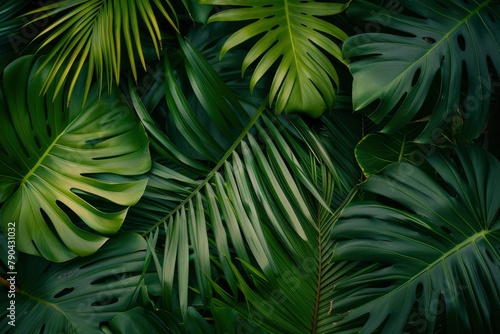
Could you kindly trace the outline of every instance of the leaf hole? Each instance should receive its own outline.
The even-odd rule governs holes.
[[[264,19],[270,19],[275,17],[275,15],[271,15],[264,17]]]
[[[119,300],[118,298],[114,297],[110,298],[109,298],[98,300],[92,303],[91,306],[105,306],[114,304],[118,302]]]
[[[468,5],[470,5],[470,2],[467,0],[463,0],[464,3]]]
[[[460,34],[459,36],[458,34],[457,41],[459,46],[462,51],[465,51],[466,47],[465,39],[464,38],[462,34]]]
[[[423,294],[423,284],[421,283],[419,283],[416,288],[416,299],[420,299]]]
[[[42,208],[40,208],[40,212],[43,218],[43,219],[47,226],[55,237],[62,243],[64,244],[59,235],[53,224],[52,220],[50,218]]]
[[[280,26],[278,25],[273,26],[270,30],[270,31],[275,30]]]
[[[421,74],[421,68],[419,68],[415,73],[412,80],[411,86],[414,87],[415,87],[418,82],[419,79]]]
[[[126,153],[115,155],[108,156],[94,157],[93,156],[92,160],[100,161],[98,160],[106,160],[113,159],[128,155],[129,153],[126,152]]]
[[[31,158],[29,153],[25,146],[20,142],[19,141],[19,146],[24,154],[27,158],[28,159],[30,159]]]
[[[452,234],[452,232],[448,227],[444,226],[440,226],[441,230],[446,233],[450,235]]]
[[[69,294],[74,291],[74,288],[64,288],[63,290],[59,292],[55,295],[54,296],[55,299],[60,298]]]
[[[434,38],[430,37],[423,37],[422,39],[426,42],[430,44],[433,44],[437,41]]]
[[[81,230],[92,233],[92,229],[88,227],[76,213],[70,208],[62,202],[60,200],[56,200],[56,205],[67,215],[70,220],[75,226]]]
[[[35,134],[34,139],[35,144],[39,150],[40,149],[42,148],[42,147],[39,139]]]
[[[46,128],[47,132],[49,138],[52,138],[52,131],[50,125],[47,124]]]

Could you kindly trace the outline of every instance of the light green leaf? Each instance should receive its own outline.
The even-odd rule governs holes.
[[[370,116],[376,123],[385,122],[384,132],[395,132],[413,120],[419,112],[431,115],[427,125],[416,142],[433,142],[458,113],[464,120],[461,140],[476,139],[483,129],[489,109],[492,90],[490,76],[494,71],[500,77],[500,6],[497,1],[486,0],[478,1],[449,0],[443,1],[401,0],[397,11],[387,9],[367,1],[359,0],[350,5],[348,13],[352,18],[375,22],[371,25],[378,28],[387,27],[393,30],[392,34],[381,32],[359,34],[346,40],[343,47],[344,56],[351,59],[350,69],[354,77],[353,92],[354,110],[360,110],[375,102],[381,102]],[[430,106],[430,111],[423,106]]]
[[[94,87],[84,108],[80,108],[82,101],[81,91],[69,107],[64,107],[64,97],[59,93],[52,104],[43,96],[31,93],[39,91],[46,75],[34,75],[40,68],[42,60],[34,60],[33,55],[18,59],[6,68],[1,81],[0,100],[0,202],[4,202],[0,210],[0,219],[4,232],[9,221],[18,223],[17,248],[21,251],[42,256],[53,261],[64,261],[79,255],[91,254],[104,244],[108,238],[92,233],[113,234],[120,228],[129,206],[135,204],[143,194],[147,180],[131,180],[129,176],[143,174],[150,169],[151,164],[145,130],[136,118],[124,99],[117,91],[99,100],[98,90]]]
[[[293,0],[268,1],[254,0],[243,1],[229,0],[201,0],[202,4],[245,6],[241,8],[229,9],[215,14],[209,18],[209,22],[224,21],[253,21],[232,35],[224,44],[221,51],[221,57],[233,48],[253,37],[263,34],[250,50],[244,60],[242,67],[243,72],[253,63],[260,58],[251,79],[250,88],[252,90],[265,73],[277,62],[278,64],[270,90],[270,105],[275,104],[276,112],[303,112],[315,117],[319,116],[325,109],[333,106],[335,94],[334,87],[339,85],[339,78],[333,65],[324,52],[343,62],[340,49],[329,37],[342,41],[348,36],[337,27],[326,21],[318,18],[318,16],[329,16],[341,13],[349,4]]]
[[[135,81],[138,75],[136,67],[137,57],[145,70],[146,63],[143,51],[143,39],[142,35],[146,29],[158,58],[160,54],[161,44],[160,24],[156,16],[163,16],[172,27],[177,28],[176,15],[169,0],[90,0],[86,1],[64,0],[43,6],[27,14],[38,14],[31,23],[47,19],[51,19],[51,24],[36,35],[35,40],[46,38],[39,46],[39,50],[51,48],[46,59],[41,68],[49,70],[49,74],[46,78],[40,90],[45,94],[53,84],[56,88],[53,93],[55,97],[66,80],[71,82],[67,99],[70,100],[77,80],[83,69],[86,73],[87,82],[84,91],[84,101],[90,87],[91,78],[95,72],[98,81],[102,87],[104,79],[110,90],[113,85],[113,80],[119,83],[122,66],[122,51],[126,51],[127,56]],[[88,63],[88,68],[84,69],[84,63]]]

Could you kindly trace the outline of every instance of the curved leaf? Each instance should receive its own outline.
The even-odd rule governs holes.
[[[138,287],[144,278],[142,274],[146,255],[146,243],[143,238],[136,234],[124,234],[112,239],[96,253],[88,257],[75,259],[63,264],[52,263],[46,260],[24,254],[18,258],[16,281],[17,290],[15,299],[16,311],[16,327],[6,325],[9,320],[6,316],[8,299],[2,298],[0,302],[1,309],[0,332],[10,328],[9,333],[39,333],[43,334],[60,333],[100,333],[100,324],[110,320],[119,313],[129,309],[139,291]],[[0,284],[0,292],[4,295],[4,288]]]
[[[354,77],[353,92],[354,109],[359,110],[380,99],[379,107],[369,116],[377,123],[389,119],[383,131],[394,132],[410,122],[420,111],[425,112],[424,103],[427,99],[432,105],[432,113],[426,127],[417,141],[430,143],[452,120],[457,113],[464,118],[462,140],[475,139],[482,131],[489,111],[492,88],[489,76],[493,70],[500,76],[500,4],[490,0],[476,1],[449,0],[445,1],[420,1],[401,0],[399,11],[391,11],[367,1],[354,1],[347,13],[354,18],[375,22],[376,27],[387,26],[396,32],[392,34],[382,32],[361,34],[347,39],[343,46],[344,56],[351,59],[350,69]],[[432,86],[437,79],[437,88]],[[461,97],[461,93],[465,93],[466,98]]]
[[[115,91],[111,95],[99,100],[97,89],[93,89],[87,104],[81,110],[82,94],[75,95],[75,101],[68,107],[64,107],[64,98],[60,93],[52,104],[45,97],[30,93],[39,91],[45,77],[33,74],[39,70],[42,60],[33,61],[32,55],[18,59],[6,68],[1,81],[0,100],[0,202],[4,202],[0,210],[0,219],[4,232],[7,222],[18,222],[17,246],[20,251],[40,255],[54,261],[63,261],[78,255],[93,254],[108,238],[91,233],[87,228],[103,234],[115,233],[120,227],[126,215],[127,207],[136,203],[144,192],[147,180],[132,180],[127,177],[147,172],[151,167],[146,133],[121,95]]]
[[[317,17],[338,14],[346,8],[348,4],[293,0],[269,1],[251,0],[247,1],[223,0],[201,0],[202,4],[246,6],[243,8],[231,9],[217,13],[209,18],[209,22],[222,21],[235,21],[256,20],[233,34],[224,44],[221,51],[221,57],[229,50],[255,36],[264,34],[248,53],[243,62],[242,68],[243,72],[260,57],[262,57],[255,69],[250,82],[251,90],[266,72],[279,60],[279,64],[270,89],[270,104],[276,103],[276,110],[279,114],[284,110],[288,112],[303,112],[315,117],[319,116],[325,109],[333,107],[335,92],[331,81],[338,87],[339,81],[337,73],[331,62],[322,50],[342,61],[341,49],[327,37],[333,37],[342,41],[348,36],[334,25]]]
[[[228,328],[235,325],[263,327],[262,331],[300,333],[315,331],[324,332],[335,318],[321,312],[329,307],[333,294],[332,286],[340,276],[342,264],[335,266],[330,262],[332,242],[328,238],[334,219],[330,205],[340,206],[359,174],[352,152],[361,135],[360,127],[348,126],[348,119],[330,120],[321,133],[314,131],[298,115],[276,116],[265,108],[265,100],[259,109],[249,108],[247,117],[233,91],[191,43],[181,40],[181,55],[189,78],[189,83],[183,90],[170,64],[165,64],[167,91],[175,94],[165,94],[168,104],[165,114],[178,115],[174,125],[185,128],[177,133],[163,130],[162,118],[155,115],[161,108],[149,111],[132,89],[132,99],[137,112],[147,127],[159,157],[150,172],[148,187],[143,197],[127,218],[128,226],[142,227],[151,249],[160,249],[160,254],[153,254],[162,287],[160,307],[176,315],[188,325],[189,304],[200,309],[200,314],[212,315],[217,329]],[[178,135],[191,142],[193,147],[201,146],[199,157],[187,156],[186,150],[179,150],[172,137]],[[338,161],[349,154],[355,171],[336,171]],[[185,91],[196,88],[197,101],[204,107],[195,111],[187,100]],[[235,120],[226,132],[217,123],[232,115],[239,117],[240,125]],[[207,141],[216,139],[222,143],[214,155],[209,156]],[[275,306],[276,312],[266,312],[261,300],[267,300]],[[219,137],[207,138],[207,134],[197,129],[216,129]],[[253,320],[248,305],[254,307],[264,323]],[[333,199],[338,193],[337,184],[343,192],[340,200]],[[269,294],[274,290],[284,291],[278,297]],[[336,138],[343,138],[342,145],[336,145]],[[230,315],[220,309],[235,309]],[[182,66],[175,66],[176,72],[182,72]],[[216,120],[206,114],[219,115]],[[193,303],[202,300],[203,305]]]
[[[379,172],[389,165],[396,162],[411,162],[424,155],[419,150],[417,145],[413,142],[418,134],[419,128],[414,126],[410,128],[406,128],[394,134],[388,134],[380,133],[370,134],[364,137],[357,145],[355,151],[355,155],[358,163],[366,177],[368,177]]]
[[[90,87],[91,80],[94,70],[102,87],[105,78],[108,85],[111,90],[113,77],[118,84],[120,77],[122,54],[122,45],[124,45],[134,77],[137,81],[136,58],[138,57],[144,69],[147,69],[143,52],[141,32],[143,28],[140,23],[144,24],[153,43],[156,54],[159,58],[161,35],[156,12],[162,15],[176,30],[176,15],[169,0],[89,0],[85,1],[71,0],[66,0],[48,4],[28,14],[39,14],[34,21],[50,18],[54,22],[35,36],[38,39],[47,36],[38,49],[53,46],[41,68],[46,68],[50,70],[41,89],[45,94],[51,85],[55,85],[54,96],[58,93],[72,69],[68,98],[70,100],[77,79],[85,63],[88,64],[84,100]],[[150,3],[154,1],[155,7]]]
[[[447,331],[455,333],[494,333],[500,329],[500,321],[496,315],[500,312],[500,182],[500,162],[477,147],[457,148],[455,160],[438,153],[427,158],[441,181],[436,181],[413,165],[402,163],[390,165],[379,175],[373,175],[363,186],[364,190],[386,197],[397,204],[397,208],[374,202],[358,202],[347,208],[333,230],[332,237],[338,241],[334,258],[338,260],[366,261],[377,265],[336,286],[345,294],[334,306],[336,311],[349,311],[338,325],[339,330],[353,330],[362,325],[361,332],[399,333],[403,331],[432,333],[445,322]]]

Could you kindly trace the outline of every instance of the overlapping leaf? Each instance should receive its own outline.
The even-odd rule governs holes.
[[[151,136],[154,148],[160,155],[151,172],[147,189],[144,196],[127,219],[132,225],[146,229],[151,249],[162,247],[164,252],[154,257],[162,287],[162,307],[186,320],[191,300],[201,298],[205,308],[210,308],[217,320],[216,328],[230,328],[236,324],[255,325],[245,303],[231,304],[243,297],[262,312],[259,301],[271,298],[270,303],[276,303],[267,289],[283,289],[285,303],[278,303],[276,313],[263,314],[267,327],[296,332],[329,327],[328,314],[320,314],[319,310],[328,307],[332,296],[332,282],[339,277],[333,274],[343,266],[333,267],[329,261],[332,242],[323,236],[328,235],[334,219],[330,207],[335,187],[348,190],[356,181],[356,175],[336,172],[336,166],[329,157],[329,149],[347,156],[359,138],[353,133],[337,151],[331,142],[327,148],[324,143],[330,140],[313,131],[298,117],[275,117],[263,107],[245,111],[234,94],[191,43],[181,40],[181,49],[187,76],[205,113],[213,116],[197,116],[179,85],[173,69],[167,64],[165,77],[167,90],[176,94],[166,94],[169,115],[175,115],[179,133],[197,150],[198,156],[181,151],[173,143],[172,132],[163,132],[154,115],[149,114],[135,92],[131,92],[135,108]],[[232,306],[243,320],[236,320],[235,315],[222,319],[220,313]],[[329,123],[330,129],[341,132],[351,130],[342,119],[339,124]],[[236,116],[230,132],[216,122]],[[216,139],[220,142],[216,150],[210,151],[207,142]],[[211,138],[199,128],[212,129],[215,134]],[[285,306],[297,303],[297,308],[292,310]],[[245,279],[256,291],[245,286]]]
[[[10,319],[6,317],[9,300],[3,297],[0,301],[0,333],[98,333],[103,322],[110,321],[117,313],[128,310],[135,303],[144,279],[143,273],[146,255],[146,243],[142,237],[136,234],[125,234],[112,239],[96,253],[88,257],[75,259],[63,264],[52,263],[46,260],[24,254],[19,256],[17,264],[16,286],[18,290],[15,298],[16,316],[15,327],[6,324]],[[2,296],[6,296],[6,287],[0,285]],[[3,270],[0,269],[0,278],[4,279]],[[1,249],[0,254],[5,255],[5,249]]]
[[[382,133],[370,134],[364,137],[356,146],[355,153],[356,158],[365,176],[368,177],[379,172],[389,165],[396,162],[410,162],[415,161],[418,163],[422,163],[424,159],[424,154],[419,149],[417,145],[413,142],[421,129],[416,126],[408,127],[394,134],[386,134]]]
[[[24,0],[21,1],[17,0],[10,0],[6,1],[3,1],[0,7],[0,70],[3,70],[4,66],[8,63],[9,59],[11,59],[17,54],[22,51],[21,48],[27,45],[27,39],[19,33],[22,23],[20,18],[16,17],[21,9],[30,3],[30,1]]]
[[[276,112],[302,112],[317,117],[328,107],[333,107],[335,92],[333,83],[338,87],[339,81],[337,73],[331,61],[323,51],[339,60],[343,59],[339,48],[329,37],[342,41],[348,36],[334,25],[317,17],[339,14],[346,8],[347,4],[293,0],[268,1],[254,0],[244,1],[228,0],[201,0],[201,4],[244,6],[244,8],[231,9],[217,13],[210,17],[209,22],[255,20],[232,35],[224,44],[221,51],[221,58],[229,50],[253,37],[263,34],[250,50],[244,60],[242,67],[243,72],[253,63],[260,58],[250,81],[251,90],[267,71],[277,62],[278,64],[270,90],[270,104],[275,103]]]
[[[9,221],[18,223],[17,247],[20,251],[43,256],[53,261],[63,261],[78,255],[87,255],[96,251],[108,238],[90,232],[95,231],[102,234],[113,234],[120,228],[127,212],[127,207],[137,202],[143,193],[147,180],[131,180],[128,176],[143,174],[149,170],[151,165],[146,134],[142,126],[120,94],[116,92],[99,100],[97,89],[93,89],[86,105],[82,108],[82,91],[75,95],[74,103],[66,108],[63,94],[58,94],[53,102],[38,94],[33,95],[43,84],[47,71],[35,76],[43,60],[34,60],[33,55],[18,59],[6,68],[1,81],[0,100],[0,200],[3,204],[0,210],[0,219],[4,232]]]
[[[145,70],[146,66],[143,50],[141,19],[153,43],[158,57],[161,46],[161,34],[157,15],[164,17],[175,28],[176,15],[169,0],[89,0],[85,1],[71,0],[53,2],[30,13],[38,15],[34,21],[50,18],[55,21],[38,34],[36,38],[47,36],[39,48],[52,47],[42,67],[50,70],[42,87],[45,94],[53,83],[56,88],[53,94],[57,94],[71,71],[68,100],[71,98],[75,83],[85,63],[89,65],[85,72],[87,79],[84,92],[88,92],[94,70],[101,85],[106,78],[108,87],[112,88],[113,78],[118,82],[122,68],[122,46],[126,47],[126,52],[133,75],[137,80],[136,59],[137,57]]]
[[[499,218],[500,202],[500,163],[491,155],[476,147],[463,147],[456,149],[456,157],[452,159],[441,154],[434,154],[428,158],[438,177],[436,181],[413,165],[406,163],[393,164],[382,171],[380,175],[374,175],[363,185],[363,189],[390,199],[394,207],[375,202],[357,202],[347,208],[332,232],[332,237],[338,241],[334,258],[338,260],[365,261],[372,265],[337,286],[343,293],[334,305],[334,311],[348,311],[345,317],[337,326],[337,330],[386,333],[413,332],[432,333],[445,324],[447,332],[460,333],[496,333],[500,327],[500,322],[497,315],[500,311],[500,226]]]
[[[464,1],[458,0],[436,1],[400,1],[397,10],[385,8],[366,1],[354,1],[347,13],[354,18],[374,22],[375,27],[381,29],[385,27],[392,29],[393,33],[377,32],[360,34],[347,39],[343,47],[344,56],[351,59],[350,68],[354,77],[353,94],[354,109],[359,110],[376,101],[380,102],[379,107],[369,116],[376,122],[387,122],[384,131],[393,132],[408,124],[420,112],[430,116],[427,126],[417,140],[421,142],[432,142],[456,116],[463,118],[462,141],[477,138],[483,129],[490,106],[492,87],[490,77],[493,73],[500,74],[500,5],[495,1]]]

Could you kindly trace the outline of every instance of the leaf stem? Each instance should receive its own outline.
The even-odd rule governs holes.
[[[164,222],[168,220],[175,213],[180,210],[198,193],[199,193],[212,178],[215,174],[229,158],[237,147],[239,146],[241,142],[246,136],[257,121],[261,116],[266,107],[268,102],[268,98],[266,98],[261,105],[249,122],[245,127],[241,133],[215,167],[208,173],[206,177],[190,195],[168,214],[153,225],[149,229],[142,233],[142,236],[145,236],[155,229]]]

